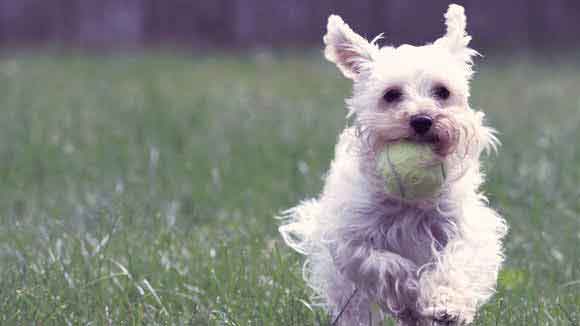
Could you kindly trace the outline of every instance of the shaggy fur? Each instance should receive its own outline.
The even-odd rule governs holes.
[[[354,81],[353,94],[347,101],[350,116],[355,116],[354,125],[345,129],[340,136],[322,194],[285,212],[280,230],[287,244],[307,257],[304,267],[304,278],[315,294],[314,301],[329,310],[340,326],[377,325],[385,313],[390,313],[404,326],[465,324],[472,321],[478,307],[493,294],[499,270],[503,260],[501,240],[508,231],[504,220],[487,205],[487,200],[479,190],[483,180],[479,159],[483,151],[495,149],[498,143],[491,128],[483,126],[484,114],[470,108],[468,102],[472,60],[476,52],[468,47],[470,37],[466,34],[463,8],[452,4],[446,14],[447,34],[433,43],[419,47],[408,45],[378,48],[375,41],[369,42],[355,33],[338,16],[330,15],[324,40],[326,58],[336,64],[343,74]],[[379,150],[387,144],[402,139],[430,143],[447,170],[446,182],[437,197],[425,200],[405,201],[385,193],[383,177],[376,172],[376,158]],[[433,118],[433,125],[427,134],[417,134],[410,125],[410,119],[418,113]],[[400,100],[389,102],[383,96],[392,88],[401,91]],[[442,86],[449,90],[449,98],[436,93]]]

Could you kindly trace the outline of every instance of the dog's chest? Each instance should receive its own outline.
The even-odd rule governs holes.
[[[419,266],[430,262],[435,254],[443,249],[455,232],[454,224],[449,221],[449,220],[435,214],[418,215],[412,214],[402,214],[398,216],[384,216],[370,233],[368,239],[375,249],[393,252],[413,261]]]

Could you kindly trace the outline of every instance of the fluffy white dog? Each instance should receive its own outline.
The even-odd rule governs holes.
[[[304,268],[304,278],[315,293],[315,301],[330,311],[337,325],[377,325],[387,312],[395,317],[400,325],[458,325],[472,322],[477,309],[494,293],[498,272],[503,261],[502,240],[507,231],[506,223],[495,211],[488,207],[486,198],[479,190],[483,180],[479,159],[482,152],[495,149],[498,142],[492,129],[483,125],[484,114],[468,107],[469,81],[472,76],[472,57],[478,53],[467,46],[471,38],[465,33],[466,22],[463,7],[451,4],[445,16],[446,34],[433,43],[418,47],[409,45],[378,47],[375,41],[369,42],[354,32],[336,15],[330,16],[324,38],[326,59],[335,63],[343,74],[354,82],[352,97],[347,100],[349,116],[355,116],[354,125],[345,129],[340,136],[322,194],[287,211],[280,231],[289,246],[307,256]],[[387,144],[403,140],[429,143],[447,171],[444,184],[436,197],[424,200],[406,201],[386,193],[383,176],[376,172],[376,159],[379,151]]]

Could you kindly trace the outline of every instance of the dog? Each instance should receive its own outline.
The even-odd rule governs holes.
[[[406,45],[378,47],[377,42],[381,35],[370,42],[354,32],[339,16],[331,15],[328,19],[324,55],[337,66],[344,76],[353,81],[353,94],[346,102],[351,122],[340,135],[322,193],[316,198],[304,201],[297,206],[284,212],[279,230],[286,244],[305,256],[304,279],[314,292],[312,301],[328,310],[332,317],[332,324],[346,326],[379,325],[389,313],[402,326],[437,325],[462,325],[471,323],[479,307],[494,294],[499,271],[504,259],[502,240],[507,232],[507,225],[504,219],[488,205],[488,201],[480,189],[485,177],[480,164],[480,155],[498,150],[499,142],[493,129],[484,125],[484,114],[469,107],[469,82],[473,74],[473,58],[479,54],[468,46],[471,38],[466,32],[466,19],[463,7],[452,3],[445,14],[446,34],[432,43],[421,46]],[[444,183],[436,196],[422,200],[408,201],[386,193],[383,177],[376,172],[378,152],[387,145],[401,140],[428,143],[447,171]]]

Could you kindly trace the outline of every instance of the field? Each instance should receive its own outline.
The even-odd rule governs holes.
[[[276,213],[319,191],[338,133],[345,124],[343,98],[350,93],[348,82],[316,52],[301,54],[246,54],[238,56],[199,56],[152,55],[107,57],[67,56],[4,56],[0,63],[0,325],[329,325],[328,316],[307,304],[309,292],[301,280],[301,258],[283,245],[277,232]],[[508,260],[500,278],[498,293],[479,315],[476,325],[579,325],[580,316],[580,63],[569,58],[556,60],[514,56],[496,59],[480,59],[472,91],[472,106],[487,111],[489,123],[498,128],[503,145],[498,155],[485,159],[488,181],[485,188],[493,206],[506,216],[511,228],[506,244]]]

